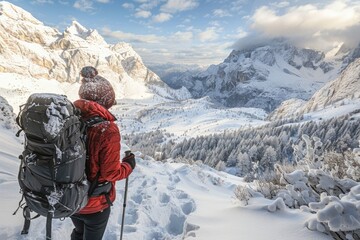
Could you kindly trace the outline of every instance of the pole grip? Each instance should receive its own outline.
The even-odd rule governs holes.
[[[126,152],[125,150],[125,157],[127,157],[131,154],[131,150],[127,150]]]

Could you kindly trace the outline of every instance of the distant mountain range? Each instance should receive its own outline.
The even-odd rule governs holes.
[[[171,87],[177,89],[178,89],[184,86],[185,87],[189,87],[184,80],[185,79],[192,76],[197,74],[206,70],[207,66],[202,66],[195,64],[190,65],[188,64],[179,64],[169,63],[165,63],[163,64],[149,64],[148,67],[153,71],[166,83]]]
[[[283,101],[294,98],[308,100],[318,89],[322,87],[328,82],[337,78],[344,68],[360,56],[360,47],[354,49],[350,49],[345,46],[339,46],[327,54],[322,52],[309,49],[300,49],[290,44],[283,39],[276,39],[263,45],[248,49],[237,50],[233,50],[227,58],[220,64],[211,66],[206,70],[202,72],[193,74],[182,75],[171,81],[175,82],[180,86],[185,86],[191,93],[193,97],[198,98],[208,96],[228,107],[251,107],[262,108],[269,112],[273,110],[280,105]]]
[[[75,21],[63,32],[47,26],[19,7],[5,1],[0,1],[0,74],[13,73],[33,79],[45,79],[73,83],[79,80],[79,71],[84,66],[91,65],[97,68],[100,74],[110,80],[115,88],[118,98],[141,99],[151,99],[157,102],[185,100],[191,98],[201,98],[215,103],[217,107],[247,107],[263,109],[269,113],[274,111],[270,116],[274,119],[302,114],[341,101],[346,105],[346,99],[358,99],[360,95],[358,89],[360,70],[359,66],[360,46],[352,49],[341,44],[328,53],[295,47],[283,39],[277,39],[248,49],[233,50],[223,62],[217,65],[212,65],[206,69],[196,65],[163,64],[159,65],[150,65],[151,70],[144,64],[141,58],[128,43],[108,44],[96,30],[87,29]],[[162,79],[154,72],[158,73]]]

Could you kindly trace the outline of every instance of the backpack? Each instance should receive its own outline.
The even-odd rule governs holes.
[[[88,196],[93,194],[97,184],[98,174],[95,182],[90,184],[86,177],[86,129],[104,120],[99,118],[95,118],[85,123],[81,121],[80,112],[65,95],[37,93],[31,95],[25,104],[20,107],[20,111],[16,120],[21,129],[17,134],[18,137],[21,131],[24,131],[25,142],[24,145],[24,150],[20,156],[21,162],[18,176],[18,180],[22,194],[22,198],[17,209],[14,214],[22,207],[24,212],[25,222],[21,234],[27,234],[30,226],[30,220],[35,218],[41,215],[47,217],[46,232],[47,239],[51,239],[51,226],[53,218],[61,218],[68,217],[77,212],[87,204]],[[110,190],[111,184],[107,184],[107,190],[101,189],[101,194]],[[38,215],[32,218],[30,216],[31,211],[36,212]],[[25,198],[25,207],[22,203]]]

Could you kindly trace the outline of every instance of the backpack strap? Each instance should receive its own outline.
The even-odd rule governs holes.
[[[31,212],[30,208],[25,204],[27,203],[23,203],[24,198],[24,194],[22,194],[22,197],[20,201],[19,200],[19,205],[18,207],[13,214],[14,215],[16,215],[19,209],[22,208],[23,210],[24,223],[23,228],[21,232],[21,235],[28,234],[30,226],[30,224],[31,220],[39,217],[41,215],[39,214],[35,215],[37,216],[31,217],[30,211]]]
[[[113,206],[112,201],[111,203],[110,196],[109,195],[111,194],[107,193],[106,192],[105,196],[107,203],[109,206],[109,207]]]
[[[21,235],[28,234],[30,226],[31,218],[30,214],[30,210],[27,205],[23,210],[24,222],[23,228],[21,232]]]
[[[99,116],[95,116],[95,117],[90,118],[85,121],[84,122],[85,130],[90,127],[92,127],[97,124],[103,122],[108,121],[103,118]]]
[[[52,226],[52,220],[54,212],[51,210],[49,210],[47,214],[46,229],[46,240],[51,240]]]
[[[88,195],[89,197],[94,196],[105,195],[106,200],[109,206],[113,206],[109,196],[109,192],[111,188],[111,183],[107,182],[99,184],[100,171],[98,171],[95,178],[91,183],[88,191]],[[89,119],[84,122],[84,132],[86,132],[88,128],[92,127],[99,123],[108,121],[98,116],[94,117]],[[88,144],[87,139],[85,139],[87,147],[87,152],[89,151],[88,148]],[[88,155],[87,156],[87,160],[89,160]]]
[[[86,149],[87,153],[86,158],[87,164],[86,162],[87,170],[87,174],[89,171],[88,166],[89,156],[88,154],[89,150],[89,143],[88,143],[86,135],[88,128],[90,128],[102,122],[106,121],[106,120],[98,116],[97,116],[90,118],[85,121],[83,121],[84,125],[83,126],[83,133],[85,133],[85,137]],[[88,196],[90,197],[93,193],[98,184],[98,180],[100,175],[100,171],[98,172],[97,173],[95,179],[91,183],[88,192]]]
[[[35,219],[41,216],[40,215],[40,214],[35,215],[37,216],[31,217],[30,213],[31,211],[29,207],[27,206],[26,205],[23,209],[24,223],[23,228],[21,232],[21,235],[28,234],[30,226],[31,220]]]
[[[98,184],[98,180],[100,175],[100,171],[99,171],[96,176],[94,181],[91,182],[88,192],[88,195],[89,197],[93,195],[94,191]]]
[[[26,105],[24,104],[19,107],[19,112],[16,118],[16,122],[20,128],[20,130],[16,133],[16,137],[19,137],[21,132],[23,131],[23,126],[21,124],[20,119],[20,115],[21,115],[23,111],[23,107]]]

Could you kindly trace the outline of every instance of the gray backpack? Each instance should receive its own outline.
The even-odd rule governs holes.
[[[24,131],[25,140],[23,153],[19,157],[21,161],[18,178],[19,183],[23,197],[18,206],[23,207],[24,211],[25,222],[22,234],[27,234],[29,229],[31,217],[30,212],[37,212],[38,216],[42,215],[47,217],[47,226],[46,231],[47,239],[51,239],[51,224],[53,218],[62,218],[70,216],[78,211],[87,204],[89,189],[90,185],[86,177],[86,141],[84,138],[84,125],[80,119],[80,113],[68,99],[65,95],[49,94],[32,94],[21,108],[17,118],[17,122],[21,129],[17,134],[18,137],[20,132]],[[25,198],[26,205],[22,203]]]

